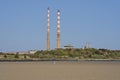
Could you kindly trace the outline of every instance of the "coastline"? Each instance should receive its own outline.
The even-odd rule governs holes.
[[[75,60],[54,60],[56,59],[50,60],[34,60],[30,59],[26,60],[9,60],[5,59],[7,60],[3,59],[5,60],[0,60],[0,62],[51,62],[55,61],[60,62],[120,62],[120,59],[89,59]]]

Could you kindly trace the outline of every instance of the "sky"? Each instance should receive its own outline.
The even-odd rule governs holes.
[[[70,44],[77,48],[82,48],[85,46],[86,42],[89,42],[91,47],[94,48],[102,48],[116,50],[120,49],[120,0],[0,0],[0,52],[24,51],[33,50],[46,50],[47,29],[47,8],[50,7],[50,11],[51,11],[50,15],[51,19],[51,49],[55,49],[57,46],[57,17],[57,10],[60,9],[61,13],[61,47],[63,47],[66,45]]]

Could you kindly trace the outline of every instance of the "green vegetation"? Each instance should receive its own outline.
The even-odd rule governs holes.
[[[83,59],[120,59],[120,50],[114,50],[100,49],[88,48],[90,49],[59,49],[48,51],[39,51],[35,53],[35,56],[38,58],[45,58],[54,59],[52,58],[59,59],[78,59],[76,60]]]
[[[14,57],[17,58],[19,58],[19,53],[17,52]]]
[[[89,60],[93,59],[91,60],[98,59],[111,59],[109,60],[114,59],[120,59],[120,50],[116,50],[100,49],[90,48],[88,49],[57,49],[49,51],[45,50],[46,51],[40,50],[42,51],[38,51],[34,54],[23,54],[15,53],[17,54],[5,53],[7,54],[3,53],[0,53],[0,57],[1,61],[2,59],[13,60],[25,60],[29,59],[36,60],[54,60],[52,59],[61,60]]]

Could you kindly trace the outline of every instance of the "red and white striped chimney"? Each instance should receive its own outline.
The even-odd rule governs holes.
[[[61,47],[60,42],[60,10],[58,10],[57,15],[57,48],[61,48],[60,45]]]
[[[50,8],[48,8],[47,21],[47,50],[50,51]]]

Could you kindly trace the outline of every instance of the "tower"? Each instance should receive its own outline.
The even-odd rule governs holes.
[[[60,10],[58,10],[57,13],[57,48],[59,49],[61,45],[60,44]]]
[[[50,8],[48,8],[47,21],[47,50],[50,51]]]
[[[90,44],[91,43],[87,42],[85,47],[86,49],[90,48]]]

